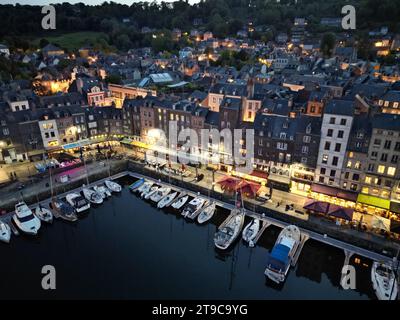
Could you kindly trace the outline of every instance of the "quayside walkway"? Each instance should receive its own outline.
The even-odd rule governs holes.
[[[348,264],[351,256],[356,255],[376,261],[387,263],[393,263],[393,258],[388,256],[364,249],[359,247],[327,236],[304,228],[299,228],[302,234],[302,247],[309,238],[320,242],[343,250],[345,257],[345,264]],[[256,243],[262,234],[268,227],[272,225],[283,228],[289,225],[289,223],[285,222],[260,214],[246,210],[246,215],[250,217],[259,219],[263,221],[263,226],[260,231],[255,240]],[[175,186],[166,182],[157,180],[141,174],[132,172],[128,172],[129,175],[136,178],[145,178],[159,184],[167,185],[175,189],[180,189]],[[230,210],[234,209],[234,205],[211,198],[218,206]],[[198,196],[195,192],[185,189],[186,192],[193,197]]]

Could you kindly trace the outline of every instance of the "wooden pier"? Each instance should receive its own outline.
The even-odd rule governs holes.
[[[262,226],[258,232],[256,236],[253,241],[254,246],[258,241],[264,232],[264,231],[272,224],[267,221],[261,220]]]
[[[15,236],[18,236],[19,235],[19,231],[18,230],[14,224],[11,219],[7,222],[11,230]]]
[[[339,240],[318,233],[307,229],[299,228],[302,234],[307,234],[309,238],[340,249],[343,250],[349,251],[360,256],[370,259],[374,261],[379,261],[385,263],[392,263],[392,258],[379,253],[373,252]],[[251,216],[249,217],[257,218],[263,221],[263,224],[267,224],[276,226],[282,228],[286,227],[290,223],[283,222],[273,218],[263,216],[262,214],[246,211],[246,215]],[[211,199],[216,202],[216,205],[226,209],[231,210],[234,208],[234,205],[226,203],[216,199]],[[158,181],[154,179],[134,172],[127,171],[126,174],[136,178],[144,178],[153,181]],[[226,224],[230,215],[219,227],[219,229],[223,228]],[[197,193],[186,190],[188,194],[193,196],[197,196]],[[173,187],[173,185],[163,182],[163,184]]]
[[[308,234],[302,232],[301,235],[301,241],[293,258],[291,261],[291,266],[294,267],[296,266],[298,260],[304,246],[307,240],[310,238]]]
[[[220,230],[224,228],[225,226],[226,228],[226,226],[231,219],[233,217],[234,213],[230,213],[228,216],[221,224],[218,228]]]

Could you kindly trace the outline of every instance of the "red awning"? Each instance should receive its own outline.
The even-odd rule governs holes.
[[[266,172],[255,170],[253,170],[253,171],[250,175],[260,178],[264,179],[268,179],[268,173]]]
[[[241,193],[251,197],[255,197],[258,191],[261,187],[259,184],[247,181],[242,180],[236,187],[235,189],[238,190],[240,190]]]
[[[341,189],[336,188],[314,183],[311,187],[311,191],[327,195],[351,201],[356,202],[358,194],[353,192],[341,190]]]

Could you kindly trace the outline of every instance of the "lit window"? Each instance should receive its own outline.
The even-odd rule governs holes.
[[[383,174],[385,171],[385,166],[381,165],[379,165],[378,168],[377,172],[381,174]]]
[[[370,184],[371,182],[371,177],[367,176],[365,179],[365,183],[366,183]]]
[[[351,168],[352,164],[351,160],[350,162],[349,160],[347,163],[347,168]]]
[[[389,167],[387,173],[388,175],[393,176],[394,176],[396,172],[396,168],[394,167]]]

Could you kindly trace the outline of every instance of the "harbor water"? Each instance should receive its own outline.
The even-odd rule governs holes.
[[[171,210],[160,210],[130,192],[128,186],[134,179],[126,177],[118,180],[124,187],[121,194],[114,195],[98,207],[93,207],[76,224],[58,220],[51,225],[43,225],[37,237],[13,236],[9,245],[0,244],[1,265],[1,284],[0,299],[30,298],[37,299],[347,299],[376,299],[370,281],[371,261],[355,256],[350,260],[356,271],[356,290],[345,290],[340,287],[341,270],[344,260],[344,254],[341,250],[310,240],[306,242],[295,268],[291,268],[284,283],[278,286],[265,278],[264,273],[267,254],[274,244],[281,229],[272,226],[266,229],[255,248],[249,248],[239,238],[225,253],[215,248],[213,238],[214,234],[229,212],[220,208],[208,224],[202,225],[189,221]],[[41,283],[44,276],[41,272],[44,265],[54,266],[56,273],[56,290],[43,290]]]

